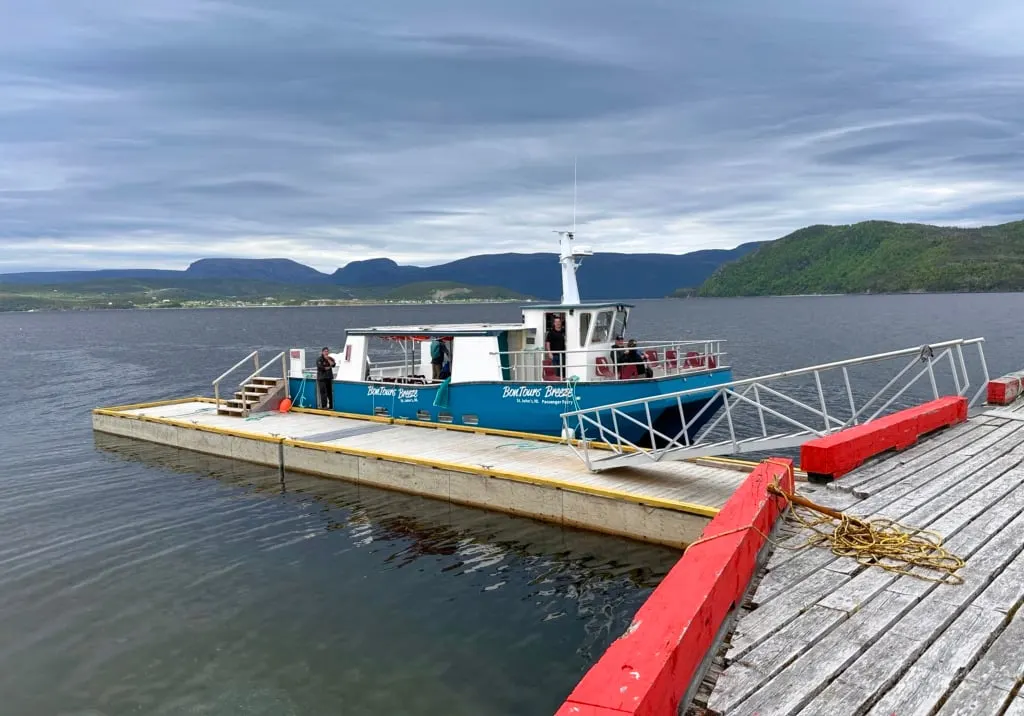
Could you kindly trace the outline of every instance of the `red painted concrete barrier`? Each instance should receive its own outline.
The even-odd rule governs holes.
[[[999,378],[990,380],[987,385],[987,403],[995,405],[1007,405],[1015,401],[1022,394],[1022,379],[1024,379],[1024,373],[1013,373]]]
[[[793,490],[793,471],[790,459],[765,461],[752,472],[705,529],[700,540],[692,545],[641,607],[624,635],[618,638],[587,673],[558,711],[556,716],[675,716],[680,701],[695,677],[731,609],[741,599],[753,576],[759,552],[765,541],[761,533],[768,534],[785,505],[784,499],[769,495],[766,489],[776,478],[784,489]]]
[[[950,396],[937,399],[916,407],[900,411],[888,416],[823,437],[806,442],[801,447],[801,467],[811,479],[835,479],[851,471],[872,457],[892,449],[901,450],[913,445],[921,436],[940,428],[965,421],[967,417],[967,398],[958,396]]]

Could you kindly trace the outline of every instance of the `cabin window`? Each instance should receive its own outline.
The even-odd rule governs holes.
[[[453,417],[450,412],[441,411],[438,416],[439,422],[446,423],[453,423]]]
[[[421,409],[417,411],[417,419],[423,421],[429,421],[433,419],[430,412],[426,410]]]
[[[598,312],[593,331],[592,343],[601,343],[609,341],[610,334],[613,320],[613,310]]]
[[[579,315],[579,343],[580,347],[585,346],[590,327],[592,314],[589,312],[581,312]]]
[[[462,416],[462,420],[465,425],[470,425],[475,426],[479,424],[479,420],[477,415],[471,414],[465,414]]]
[[[623,310],[617,310],[615,315],[612,333],[612,337],[624,336],[625,334],[627,313]]]

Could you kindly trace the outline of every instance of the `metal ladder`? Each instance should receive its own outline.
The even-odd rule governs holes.
[[[975,346],[982,379],[980,388],[968,401],[972,408],[984,393],[989,376],[981,338],[960,339],[818,365],[704,387],[563,413],[563,435],[577,438],[566,442],[591,471],[702,457],[754,453],[795,448],[809,440],[869,422],[915,402],[950,395],[968,396],[971,385],[964,349]],[[879,376],[886,366],[903,366],[879,389]],[[708,399],[696,413],[688,415],[684,407],[689,401]],[[680,426],[669,434],[655,424]],[[710,419],[717,408],[721,413]]]

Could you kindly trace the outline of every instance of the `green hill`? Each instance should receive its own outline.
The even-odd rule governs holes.
[[[1024,221],[972,229],[870,221],[851,225],[838,226],[818,225],[805,228],[760,247],[754,252],[721,267],[699,288],[701,296],[740,296],[851,293],[1024,291]]]

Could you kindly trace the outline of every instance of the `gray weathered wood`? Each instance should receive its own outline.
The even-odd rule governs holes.
[[[1024,716],[1024,692],[1018,693],[1017,697],[1014,699],[1003,713],[1002,716]]]
[[[801,716],[812,714],[823,716],[836,716],[859,713],[893,685],[904,670],[927,648],[928,642],[922,635],[909,636],[890,630],[862,654],[800,712]]]
[[[848,581],[842,590],[837,590],[818,600],[817,604],[823,607],[851,613],[856,611],[893,581],[893,576],[887,571],[876,568],[869,567]]]
[[[952,443],[956,445],[966,445],[972,438],[968,435],[978,435],[982,424],[973,420],[954,427],[929,439],[917,443],[901,453],[883,455],[876,458],[840,479],[835,486],[841,490],[852,490],[881,476],[886,476],[907,466],[910,471],[928,463],[927,456],[936,450]]]
[[[816,546],[802,551],[799,555],[785,562],[777,568],[769,569],[765,574],[753,598],[753,604],[762,606],[778,595],[806,578],[810,575],[820,571],[823,566],[834,559],[830,549],[823,546]]]
[[[847,614],[839,611],[814,605],[794,620],[745,655],[740,662],[755,667],[763,671],[770,677],[779,672],[805,650],[825,636],[835,627],[847,618]]]
[[[849,558],[834,558],[824,546],[788,554],[769,570],[761,584],[760,596],[767,601],[741,619],[729,662],[707,705],[728,714],[828,714],[917,714],[998,714],[1005,705],[1007,714],[1024,715],[1021,698],[1004,703],[1024,682],[1024,613],[1010,621],[1024,603],[1024,424],[1008,420],[1005,426],[966,431],[932,449],[922,451],[885,475],[885,460],[873,467],[876,477],[861,484],[885,485],[847,510],[853,515],[880,513],[906,524],[934,530],[945,537],[948,549],[966,559],[962,585],[937,584],[861,566]],[[839,580],[829,589],[823,587],[824,574]]]
[[[1020,551],[1012,562],[1008,565],[997,575],[993,581],[975,601],[975,605],[1007,613],[1019,608],[1024,600],[1024,551]]]
[[[1001,713],[1002,708],[1009,702],[1011,694],[1007,691],[989,685],[976,682],[965,681],[960,684],[938,712],[936,716],[990,716]]]
[[[892,624],[913,604],[913,598],[890,592],[883,592],[836,628],[738,706],[735,712],[746,714],[754,713],[787,715],[795,713],[813,698]],[[708,707],[716,709],[713,693]]]
[[[1001,477],[1006,471],[1017,472],[1018,466],[1024,458],[1024,448],[1019,446],[1015,450],[998,458],[956,485],[952,485],[901,518],[905,523],[915,525],[928,524],[935,521],[942,515],[972,495],[981,491]]]
[[[1019,445],[1024,436],[1024,427],[1015,425],[996,429],[982,439],[987,449],[969,456],[965,454],[966,447],[945,456],[931,465],[927,471],[913,473],[893,482],[856,505],[853,511],[861,515],[883,514],[896,519],[923,503],[922,495],[927,494],[929,498],[944,491],[945,487],[966,479],[995,459]],[[897,512],[887,509],[901,498],[909,498],[915,503],[908,509]],[[1020,436],[1013,435],[1019,432]]]
[[[846,576],[823,570],[810,576],[786,592],[780,597],[752,610],[739,621],[731,641],[732,647],[727,654],[728,661],[735,661],[774,632],[782,628],[819,599],[847,581]]]
[[[896,714],[932,714],[956,684],[961,676],[980,655],[985,646],[1001,628],[1006,616],[991,611],[968,606],[960,616],[942,633],[910,668],[878,702],[869,713],[876,716]]]
[[[987,684],[1006,691],[1011,691],[1017,683],[1024,683],[1024,617],[1018,612],[1012,622],[1003,630],[967,676],[967,680]]]

